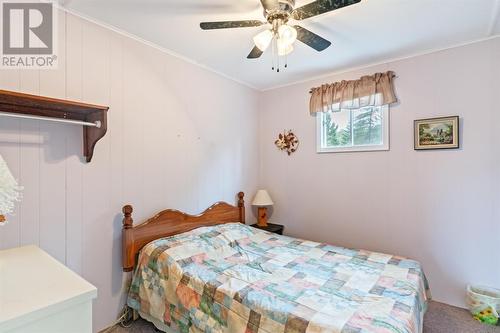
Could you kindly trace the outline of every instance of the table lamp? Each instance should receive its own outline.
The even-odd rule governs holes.
[[[266,227],[268,225],[267,222],[267,206],[271,206],[274,204],[271,198],[266,190],[258,190],[257,194],[256,194],[252,203],[253,206],[257,206],[258,208],[258,226],[262,227]]]

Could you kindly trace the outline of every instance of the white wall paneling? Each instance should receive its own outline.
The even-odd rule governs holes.
[[[61,11],[59,19],[59,66],[57,70],[0,70],[0,88],[111,106],[108,115],[108,134],[97,144],[93,161],[87,164],[82,161],[82,127],[37,121],[0,118],[0,152],[24,189],[24,197],[10,223],[0,229],[0,249],[30,244],[36,244],[98,287],[99,296],[94,305],[94,330],[100,330],[114,321],[124,301],[123,280],[126,276],[121,272],[121,207],[129,202],[135,206],[134,218],[137,223],[162,209],[171,207],[197,214],[218,199],[234,203],[236,192],[243,190],[251,197],[256,190],[258,174],[258,92],[122,35]]]

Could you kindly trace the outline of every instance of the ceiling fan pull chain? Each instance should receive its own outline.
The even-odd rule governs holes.
[[[276,71],[278,74],[280,71],[280,52],[278,48],[278,37],[275,38],[276,42],[276,61],[278,69]]]
[[[271,44],[272,44],[271,47],[272,64],[272,69],[274,72],[275,68],[275,52],[274,41],[272,41]]]
[[[278,46],[277,45],[278,41],[276,38],[276,42],[277,56],[277,71],[279,74],[280,70],[280,58]]]

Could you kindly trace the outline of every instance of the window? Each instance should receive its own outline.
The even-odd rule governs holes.
[[[339,112],[322,112],[317,114],[317,151],[321,153],[326,152],[370,151],[385,150],[389,150],[389,109],[388,105],[374,107],[364,107],[359,109],[343,110]]]

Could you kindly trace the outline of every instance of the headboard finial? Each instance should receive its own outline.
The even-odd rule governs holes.
[[[239,192],[238,195],[238,201],[239,215],[239,219],[241,223],[245,224],[245,213],[244,196],[244,192]]]
[[[133,224],[132,214],[133,210],[133,207],[130,205],[125,205],[122,209],[122,211],[124,215],[123,221],[123,225],[125,229],[132,228]]]
[[[238,207],[240,207],[240,208],[244,206],[244,192],[239,192],[238,195]]]

